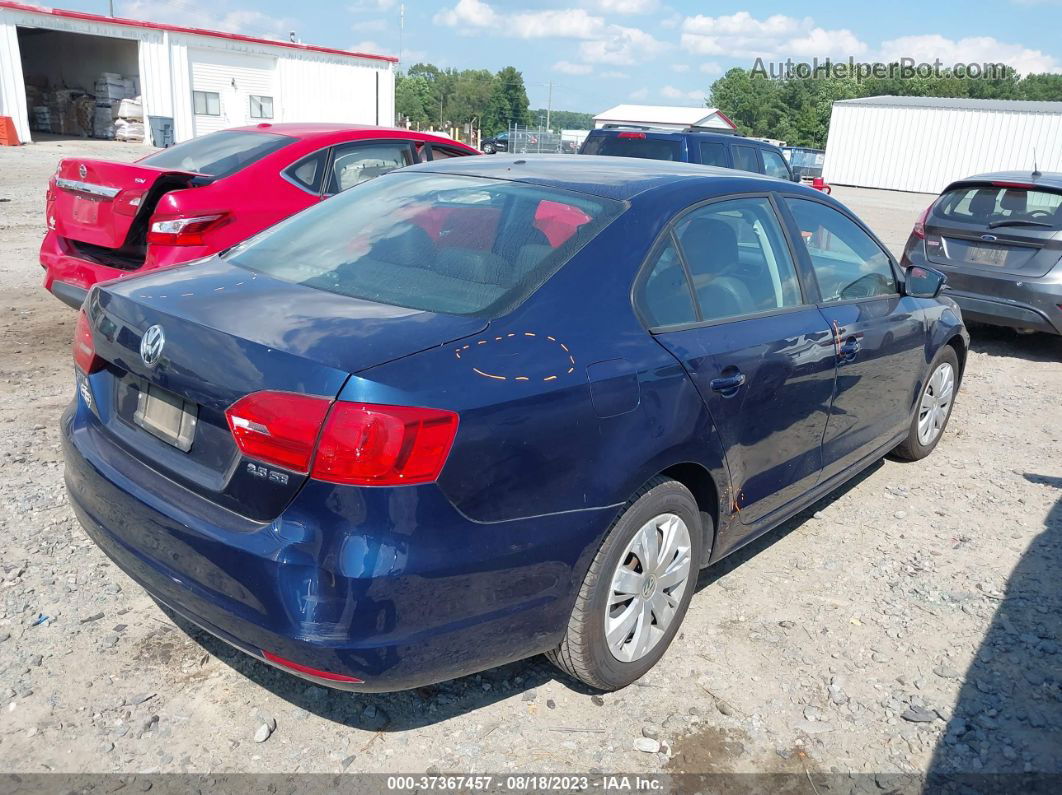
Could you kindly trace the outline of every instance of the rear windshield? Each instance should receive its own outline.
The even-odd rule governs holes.
[[[142,159],[140,163],[158,168],[181,170],[222,178],[233,174],[263,157],[296,140],[291,137],[267,133],[231,131],[222,131],[196,138],[163,150]]]
[[[680,140],[649,138],[643,133],[618,133],[620,134],[590,135],[584,144],[581,154],[588,155],[619,156],[671,161],[682,161]]]
[[[226,258],[237,264],[284,280],[348,296],[427,311],[467,315],[496,316],[525,299],[624,208],[621,202],[508,181],[422,172],[389,174],[356,186],[281,223],[233,250]]]
[[[1012,226],[1029,228],[1062,229],[1062,194],[1016,187],[996,186],[969,186],[945,192],[934,206],[933,215],[940,219],[976,224],[992,228]]]

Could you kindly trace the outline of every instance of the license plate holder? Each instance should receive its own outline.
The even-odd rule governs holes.
[[[185,452],[190,450],[194,437],[197,419],[197,405],[155,385],[141,382],[138,396],[137,407],[133,417],[134,423],[149,433],[167,443]]]
[[[99,209],[99,204],[96,200],[75,196],[72,211],[73,219],[80,224],[89,225],[94,225],[98,223]]]
[[[995,248],[971,246],[968,252],[968,258],[970,262],[984,265],[1001,266],[1005,264],[1007,253],[1007,249],[1003,248]]]

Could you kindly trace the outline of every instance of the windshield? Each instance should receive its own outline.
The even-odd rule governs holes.
[[[236,264],[280,279],[344,295],[421,310],[466,315],[496,315],[526,298],[623,209],[622,202],[508,181],[422,172],[389,174],[353,188],[283,222],[233,250],[227,257]]]
[[[221,178],[230,175],[297,139],[286,136],[255,132],[221,131],[190,140],[150,155],[138,162],[157,168],[182,170]]]
[[[1018,186],[985,185],[958,188],[944,193],[934,206],[933,214],[936,218],[989,227],[1010,226],[1036,228],[1062,229],[1062,194],[1038,190],[1031,190]]]
[[[618,133],[620,134],[589,135],[580,154],[589,155],[631,157],[670,161],[682,161],[680,141],[676,139],[648,138],[645,133]]]

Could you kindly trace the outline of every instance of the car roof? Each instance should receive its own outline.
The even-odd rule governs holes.
[[[1062,190],[1062,172],[1045,172],[1037,174],[1027,170],[1025,171],[1008,171],[994,172],[975,175],[954,181],[944,190],[970,183],[997,182],[1005,182],[1046,188],[1056,190]]]
[[[378,134],[382,134],[386,137],[395,137],[399,135],[413,139],[459,144],[460,142],[441,136],[395,127],[322,122],[272,123],[266,122],[259,124],[228,128],[228,131],[248,132],[281,135],[302,139],[333,137],[343,133],[357,133]]]
[[[524,155],[456,158],[419,164],[400,170],[404,173],[424,171],[509,180],[574,191],[624,201],[657,188],[674,186],[677,181],[719,181],[720,194],[739,190],[778,189],[779,184],[797,188],[793,183],[752,173],[698,164],[627,157],[536,154]]]

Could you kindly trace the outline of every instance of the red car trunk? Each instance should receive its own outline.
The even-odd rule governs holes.
[[[135,221],[146,222],[159,198],[165,191],[188,186],[198,175],[189,172],[171,171],[140,165],[98,160],[64,159],[57,170],[54,191],[49,209],[56,231],[65,238],[111,249],[121,249],[129,243],[144,243],[128,239]]]

